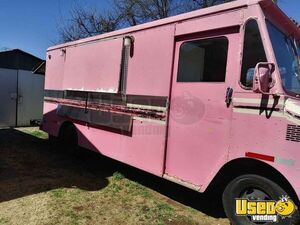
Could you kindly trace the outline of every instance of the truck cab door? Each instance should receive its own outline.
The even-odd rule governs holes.
[[[239,71],[239,27],[218,31],[206,32],[193,37],[182,38],[176,42],[172,89],[171,94],[168,141],[167,145],[165,177],[167,178],[179,180],[183,183],[195,185],[199,189],[206,181],[211,174],[213,170],[223,164],[226,160],[229,147],[229,142],[232,112],[232,107],[231,100],[234,88]]]

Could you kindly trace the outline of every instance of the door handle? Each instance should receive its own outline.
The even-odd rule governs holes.
[[[227,106],[228,107],[229,107],[232,101],[233,91],[234,90],[230,87],[228,87],[226,93],[225,102]]]
[[[23,97],[22,95],[19,95],[17,96],[18,104],[22,103]]]

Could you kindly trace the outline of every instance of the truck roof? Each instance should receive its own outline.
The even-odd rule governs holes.
[[[202,9],[201,9],[186,13],[146,23],[135,26],[122,29],[111,32],[98,35],[58,45],[48,48],[47,52],[48,51],[86,43],[93,42],[105,39],[112,38],[116,38],[123,35],[132,33],[138,31],[156,27],[183,21],[195,18],[202,17],[232,10],[247,7],[251,5],[260,4],[264,11],[271,12],[272,14],[276,14],[276,17],[281,19],[280,20],[284,26],[289,28],[290,33],[294,35],[296,39],[300,40],[300,29],[294,24],[275,3],[271,0],[238,0]]]

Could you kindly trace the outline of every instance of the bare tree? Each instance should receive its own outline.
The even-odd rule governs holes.
[[[220,4],[224,4],[223,3],[234,1],[232,0],[192,0],[188,2],[190,9],[193,10],[197,9],[204,8]]]
[[[113,2],[115,6],[116,11],[124,20],[125,26],[127,25],[132,26],[151,21],[159,19],[167,18],[167,17],[181,13],[187,11],[180,9],[183,1],[177,0],[114,0]]]
[[[139,9],[139,0],[113,0],[114,9],[115,13],[119,15],[122,19],[123,26],[133,26],[146,22],[143,20],[143,16]]]
[[[64,42],[71,41],[112,31],[122,27],[132,26],[151,21],[168,17],[179,13],[177,3],[182,1],[176,0],[112,0],[112,8],[108,11],[104,12],[97,9],[88,9],[78,5],[70,10],[70,18],[58,29],[61,41]]]
[[[176,1],[174,0],[140,0],[138,3],[140,11],[145,18],[151,20],[155,20],[169,17],[170,16],[173,14],[173,8],[175,7]]]
[[[115,14],[110,11],[106,12],[101,12],[96,9],[86,9],[82,7],[76,6],[70,12],[70,17],[68,21],[66,21],[63,25],[58,28],[58,30],[60,37],[63,42],[71,41],[104,33],[108,32],[113,31],[119,28],[119,25],[121,20],[119,16]]]
[[[164,18],[197,9],[231,1],[233,0],[187,0],[183,1],[179,0],[111,0],[112,6],[110,10],[105,12],[94,9],[89,9],[77,6],[70,11],[70,19],[59,28],[59,34],[63,42],[71,41],[112,31],[123,27],[132,26],[151,21]]]

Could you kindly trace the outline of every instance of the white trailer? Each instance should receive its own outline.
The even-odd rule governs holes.
[[[44,87],[44,74],[33,74],[32,70],[44,61],[19,49],[12,50],[4,51],[0,52],[0,97],[1,101],[0,108],[0,127],[6,127],[29,126],[35,121],[42,120]]]

